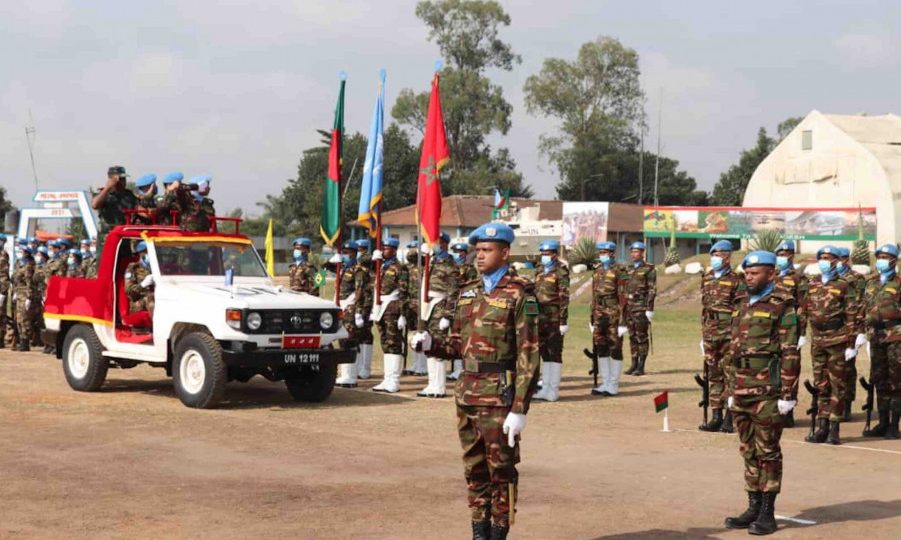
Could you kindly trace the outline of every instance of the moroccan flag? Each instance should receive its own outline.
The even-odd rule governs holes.
[[[654,400],[655,408],[657,413],[663,410],[668,408],[668,391],[665,391],[655,397]]]
[[[328,158],[328,170],[323,192],[320,227],[320,234],[328,246],[333,246],[340,235],[340,200],[342,153],[344,98],[346,76],[342,74],[338,99],[335,111],[334,121]]]
[[[370,237],[376,238],[380,227],[383,175],[384,91],[386,73],[383,69],[380,74],[379,92],[373,114],[372,121],[363,168],[363,172],[357,222],[368,229]]]
[[[274,266],[274,256],[273,233],[273,226],[272,219],[269,219],[268,227],[265,239],[265,259],[267,271],[270,277],[275,277]]]
[[[422,237],[427,244],[435,244],[438,240],[440,233],[440,223],[442,198],[439,175],[442,168],[446,165],[450,158],[440,101],[439,82],[439,76],[436,71],[432,81],[431,93],[426,121],[426,126],[419,169],[417,200],[417,210],[420,220]]]

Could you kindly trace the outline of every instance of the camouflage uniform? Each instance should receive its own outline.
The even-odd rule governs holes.
[[[732,319],[732,338],[727,359],[735,369],[728,391],[734,400],[732,410],[740,441],[740,452],[744,460],[746,492],[778,493],[781,488],[783,460],[780,445],[782,423],[777,406],[777,400],[791,400],[791,388],[799,373],[800,358],[797,348],[798,335],[797,318],[792,298],[770,290],[752,304],[747,296],[743,297]]]
[[[806,276],[798,270],[793,268],[790,268],[779,273],[776,278],[775,283],[775,289],[777,294],[783,297],[791,298],[798,318],[798,328],[799,338],[806,335],[807,324],[806,303],[806,298],[809,291],[809,282]],[[798,397],[799,383],[800,377],[796,377],[791,389],[791,400],[797,401]]]
[[[156,194],[155,190],[153,190],[149,193],[143,194],[139,192],[135,194],[137,199],[137,205],[147,210],[147,213],[134,213],[132,219],[135,224],[150,224],[154,223],[154,218],[152,214],[157,210],[158,204],[162,198]]]
[[[856,315],[853,335],[866,334],[865,319],[865,292],[867,283],[866,278],[848,268],[839,278],[849,283],[849,303],[854,306],[853,310]],[[858,374],[856,366],[856,357],[846,361],[845,380],[845,387],[847,391],[845,405],[846,419],[850,414],[851,405],[855,400]]]
[[[397,291],[398,298],[392,301],[388,305],[383,307],[384,311],[377,323],[380,335],[382,350],[384,354],[402,354],[404,346],[404,331],[398,328],[398,318],[407,311],[406,301],[408,295],[407,290],[409,279],[406,267],[398,262],[396,257],[382,262],[381,269],[380,295],[383,298]]]
[[[568,267],[558,261],[552,269],[546,272],[543,268],[539,268],[534,284],[535,294],[539,307],[538,327],[539,335],[539,353],[542,360],[546,362],[562,363],[563,336],[560,332],[560,325],[568,325],[568,314],[570,275]]]
[[[479,277],[479,273],[475,266],[471,263],[463,263],[458,266],[459,278],[459,283],[462,285]]]
[[[83,264],[79,263],[74,265],[66,265],[65,277],[72,278],[85,278]]]
[[[166,214],[171,214],[172,209],[178,211],[178,224],[183,230],[191,232],[210,231],[210,221],[208,215],[203,211],[189,191],[184,188],[184,186],[180,186],[179,188],[167,191],[159,208]]]
[[[709,386],[710,407],[715,410],[723,409],[726,398],[726,380],[732,371],[726,360],[732,337],[732,314],[748,294],[744,279],[733,271],[730,266],[724,265],[722,273],[718,275],[714,270],[708,270],[702,277],[701,290],[702,312],[702,332],[707,378]]]
[[[289,286],[292,291],[302,292],[315,296],[319,296],[319,289],[315,283],[315,277],[318,271],[317,267],[308,258],[301,262],[294,261],[289,267]]]
[[[10,262],[8,253],[4,249],[0,249],[0,296],[4,297],[0,305],[0,348],[5,347],[6,339],[7,325],[12,326],[7,313],[7,307],[11,300]]]
[[[819,275],[810,279],[806,310],[812,330],[812,358],[814,382],[819,392],[818,405],[818,419],[827,419],[831,422],[841,422],[844,410],[844,403],[847,398],[845,349],[853,344],[855,330],[857,323],[857,315],[854,294],[847,282],[837,277],[824,284]]]
[[[346,330],[350,338],[355,340],[359,343],[372,343],[372,336],[371,331],[366,335],[367,327],[357,328],[355,324],[355,314],[359,313],[366,319],[371,309],[371,304],[367,304],[364,290],[369,286],[369,272],[363,267],[355,263],[351,265],[342,265],[341,283],[339,293],[339,301],[345,301],[353,294],[355,299],[344,307],[345,315],[343,321]],[[365,341],[368,337],[369,342]]]
[[[17,268],[13,275],[13,288],[15,296],[15,312],[18,337],[20,347],[26,347],[32,342],[34,325],[34,321],[41,299],[38,293],[38,280],[35,276],[36,265],[32,259],[28,258]]]
[[[105,234],[113,227],[117,225],[122,225],[126,223],[125,210],[134,209],[138,204],[138,199],[132,191],[128,190],[116,191],[118,190],[110,190],[102,206],[97,212],[101,220],[101,233]]]
[[[97,268],[98,264],[97,257],[93,256],[83,258],[82,263],[82,272],[85,278],[95,278],[97,275]]]
[[[598,357],[608,357],[618,361],[623,360],[622,340],[618,333],[618,329],[622,322],[623,290],[625,279],[626,270],[623,266],[613,263],[608,267],[599,263],[595,268],[592,277],[592,295],[590,309],[590,319],[593,330],[592,340],[594,349]]]
[[[126,294],[129,301],[129,312],[133,313],[141,311],[148,311],[151,316],[153,315],[154,305],[154,294],[152,288],[145,288],[140,284],[147,276],[151,274],[151,271],[143,266],[138,260],[129,264],[126,270],[125,279]]]
[[[508,413],[527,414],[537,382],[539,365],[537,325],[538,308],[529,281],[505,274],[490,293],[486,293],[481,280],[471,281],[464,286],[457,297],[457,308],[449,334],[435,333],[429,354],[445,359],[464,358],[464,373],[455,386],[459,438],[464,452],[463,458],[468,489],[468,500],[473,522],[483,522],[490,517],[497,526],[508,527],[510,514],[509,486],[517,487],[518,475],[515,465],[520,461],[519,444],[511,449],[501,428]],[[506,378],[508,372],[512,374],[513,384],[509,385]]]
[[[369,318],[374,302],[374,273],[372,265],[372,260],[370,255],[362,256],[358,256],[354,268],[354,279],[356,296],[355,309],[355,313],[361,313],[364,320],[364,326],[357,330],[360,336],[360,343],[368,345],[372,345],[374,342],[373,328],[374,324]]]
[[[877,406],[880,416],[880,424],[887,424],[890,411],[897,415],[901,415],[901,277],[896,273],[883,284],[878,273],[868,280],[866,286],[865,321],[870,345],[871,367],[870,379],[875,389]],[[883,414],[887,419],[882,421]]]
[[[431,335],[447,334],[446,330],[440,330],[439,325],[441,318],[454,319],[454,299],[459,286],[458,279],[459,272],[456,265],[451,257],[446,252],[442,257],[433,256],[430,263],[429,286],[429,291],[445,295],[443,299],[435,304],[428,318],[428,330]]]
[[[624,286],[625,304],[624,315],[628,329],[630,344],[630,350],[633,367],[627,370],[627,374],[644,373],[644,364],[649,353],[650,331],[650,323],[645,312],[654,310],[654,302],[656,295],[656,273],[654,265],[642,261],[637,267],[634,263],[627,266],[626,279]]]

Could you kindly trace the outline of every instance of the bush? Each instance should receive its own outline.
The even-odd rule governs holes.
[[[591,239],[582,237],[574,247],[569,250],[568,261],[570,267],[579,264],[584,264],[591,266],[596,259],[597,258],[595,244]]]
[[[774,252],[783,240],[783,236],[779,231],[772,229],[768,229],[755,234],[749,242],[749,247],[753,250],[758,250]]]

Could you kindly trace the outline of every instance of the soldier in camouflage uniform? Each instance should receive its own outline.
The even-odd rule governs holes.
[[[777,260],[776,264],[777,274],[775,284],[776,289],[780,296],[793,298],[793,303],[798,319],[799,340],[798,344],[799,354],[807,342],[806,334],[807,318],[805,310],[809,284],[807,277],[800,271],[794,268],[793,263],[795,252],[795,243],[791,240],[785,240],[776,249]],[[782,418],[784,428],[791,428],[795,426],[793,410]],[[791,389],[791,400],[797,402],[800,376],[795,379]]]
[[[193,184],[185,184],[180,180],[174,180],[175,176],[166,178],[173,180],[170,184],[166,185],[166,192],[160,207],[170,212],[174,209],[178,211],[178,224],[181,229],[190,232],[200,232],[209,231],[211,227],[209,217],[200,207],[191,190]]]
[[[12,285],[15,303],[15,315],[18,340],[17,351],[29,351],[33,336],[34,324],[34,319],[41,299],[38,294],[38,284],[35,275],[35,263],[30,248],[26,246],[20,248],[21,258],[17,252],[17,266],[12,278]]]
[[[10,262],[8,253],[5,248],[7,238],[5,234],[0,233],[0,348],[5,348],[7,326],[11,324],[7,312],[8,301],[11,297]]]
[[[363,318],[363,324],[358,333],[360,337],[361,349],[360,362],[358,366],[358,378],[367,379],[371,376],[371,369],[374,339],[373,328],[374,324],[369,317],[374,301],[374,270],[372,256],[369,252],[371,244],[369,239],[364,238],[356,241],[354,244],[357,250],[355,279],[359,280],[362,284],[362,292],[357,295],[359,302],[359,312]]]
[[[518,478],[516,466],[520,459],[518,438],[525,426],[532,394],[536,386],[539,367],[537,324],[538,308],[529,281],[507,275],[510,245],[515,238],[512,229],[501,223],[489,223],[478,228],[470,237],[470,243],[476,246],[476,263],[482,275],[481,279],[468,282],[457,295],[456,310],[450,334],[418,332],[411,342],[433,355],[450,359],[463,357],[465,368],[463,376],[455,385],[458,432],[462,447],[474,539],[506,539],[514,511]]]
[[[419,296],[421,292],[420,288],[419,267],[420,258],[419,251],[419,242],[415,240],[407,243],[406,260],[406,264],[409,276],[407,322],[413,324],[419,320]],[[412,351],[413,363],[410,369],[404,370],[403,375],[409,375],[422,376],[427,375],[427,360],[425,354],[421,351]],[[411,330],[409,325],[407,331]]]
[[[852,270],[852,265],[850,261],[850,249],[845,247],[837,247],[839,259],[836,264],[837,275],[849,284],[849,292],[852,298],[853,309],[856,313],[855,336],[855,352],[859,351],[860,347],[866,342],[865,313],[865,302],[866,278]],[[843,421],[851,421],[852,405],[856,398],[857,376],[856,355],[847,361],[845,376],[845,387],[847,391],[843,414]]]
[[[208,197],[211,189],[211,183],[212,177],[208,175],[201,175],[192,179],[192,183],[197,183],[198,189],[192,193],[200,212],[204,214],[208,222],[215,228],[217,228],[215,224],[215,214],[214,201]]]
[[[125,210],[138,208],[138,200],[134,193],[126,188],[126,181],[127,175],[124,167],[118,166],[111,166],[108,170],[108,181],[101,190],[92,200],[92,207],[97,210],[101,221],[101,237],[104,238],[111,228],[117,225],[122,225],[126,223]]]
[[[173,212],[178,212],[179,208],[177,202],[177,196],[169,194],[174,190],[175,182],[181,182],[184,178],[183,173],[176,171],[167,174],[162,181],[163,189],[163,193],[156,198],[156,220],[159,225],[170,225],[178,223],[178,217],[173,217]]]
[[[135,181],[136,190],[135,194],[138,202],[138,206],[144,210],[133,215],[132,222],[139,224],[151,224],[155,223],[155,214],[157,207],[158,199],[158,195],[156,182],[157,178],[156,174],[150,173],[142,176]]]
[[[340,306],[344,313],[344,325],[349,337],[359,343],[366,337],[364,321],[368,316],[371,305],[366,302],[365,291],[369,286],[369,272],[361,265],[357,264],[356,258],[357,250],[355,241],[347,241],[342,245],[341,266],[341,280],[338,297]],[[357,379],[361,377],[360,369],[363,365],[362,358],[364,345],[360,344],[360,348],[355,364],[339,364],[339,375],[335,385],[346,388],[352,388],[357,386]]]
[[[146,242],[142,241],[136,245],[135,250],[138,260],[130,263],[125,272],[125,284],[126,292],[129,302],[129,313],[147,311],[151,322],[154,309],[154,282],[147,254]]]
[[[595,266],[592,277],[589,329],[592,336],[593,353],[597,358],[599,373],[603,382],[591,391],[592,395],[612,396],[617,395],[623,359],[622,344],[622,336],[625,332],[622,314],[624,304],[623,289],[627,271],[622,265],[615,263],[616,244],[610,240],[596,243],[598,254],[598,262]]]
[[[371,317],[378,326],[383,354],[383,381],[372,389],[377,392],[394,393],[399,392],[399,380],[403,366],[404,333],[407,323],[406,317],[409,277],[406,267],[397,260],[397,250],[399,243],[398,238],[387,238],[382,241],[382,249],[373,254],[373,260],[381,260],[380,303],[374,305]]]
[[[289,286],[292,291],[302,292],[316,296],[319,296],[319,290],[315,283],[315,279],[318,269],[314,263],[308,259],[312,245],[312,241],[308,238],[303,237],[299,237],[293,240],[293,263],[289,265]]]
[[[429,288],[428,295],[429,303],[425,308],[428,331],[433,335],[446,335],[454,315],[454,302],[459,285],[459,273],[455,263],[448,252],[448,245],[451,237],[446,233],[441,233],[437,243],[434,247],[430,261]],[[416,395],[422,397],[441,398],[446,397],[446,386],[447,370],[443,359],[429,355],[427,359],[428,385]]]
[[[85,278],[83,267],[81,251],[77,249],[73,248],[68,251],[65,270],[65,277],[72,278]]]
[[[43,317],[43,302],[46,295],[47,284],[50,276],[50,271],[48,267],[49,251],[46,246],[40,246],[34,254],[35,266],[34,278],[36,291],[36,304],[33,308],[34,313],[32,321],[33,325],[31,346],[42,346],[44,354],[49,352],[49,347],[42,344],[41,337],[41,332],[45,327]]]
[[[646,263],[644,259],[646,248],[644,242],[635,242],[631,245],[630,254],[632,261],[626,270],[626,277],[624,285],[625,306],[624,315],[629,335],[632,364],[626,374],[640,376],[645,374],[645,365],[649,352],[650,336],[656,293],[656,273],[654,265]]]
[[[764,535],[774,533],[777,527],[774,514],[776,498],[781,489],[783,462],[780,441],[782,432],[781,415],[787,414],[797,403],[791,399],[791,386],[799,371],[800,358],[797,347],[798,336],[797,317],[791,296],[781,296],[774,287],[776,257],[772,252],[755,251],[748,254],[742,264],[747,282],[748,294],[742,297],[732,321],[732,338],[727,359],[734,367],[734,376],[728,379],[729,406],[733,413],[740,440],[740,452],[744,461],[744,474],[749,503],[747,510],[739,516],[726,518],[725,527],[732,529],[748,528],[751,534]]]
[[[816,432],[805,438],[808,442],[840,444],[839,424],[842,420],[847,393],[845,374],[848,360],[856,355],[854,340],[857,318],[855,294],[847,282],[839,278],[835,267],[838,260],[835,246],[825,246],[817,252],[818,264],[822,275],[811,278],[806,309],[812,329],[812,358],[814,383],[819,392],[817,426]]]
[[[467,260],[469,253],[469,244],[461,242],[451,246],[451,253],[459,274],[458,287],[462,287],[465,283],[478,278],[478,271],[472,262]],[[452,372],[447,377],[447,381],[457,381],[463,372],[463,363],[462,359],[454,359]]]
[[[54,276],[64,276],[65,273],[64,268],[66,260],[63,245],[60,240],[63,240],[59,238],[48,242],[48,246],[49,260],[47,264],[47,270],[48,278]]]
[[[91,241],[87,239],[83,239],[81,242],[81,247],[80,251],[82,258],[82,272],[86,278],[96,278],[98,261],[91,250]]]
[[[747,294],[744,279],[732,270],[731,263],[732,243],[727,240],[720,240],[710,247],[710,269],[703,275],[701,284],[702,318],[702,335],[701,348],[704,354],[705,370],[709,391],[709,404],[712,410],[712,417],[707,423],[699,426],[701,431],[733,433],[734,429],[731,415],[728,409],[723,411],[726,399],[726,380],[732,371],[726,360],[731,341],[731,326],[733,313]]]
[[[870,380],[875,389],[879,423],[871,429],[863,432],[864,437],[884,437],[890,439],[899,439],[899,418],[901,418],[901,280],[896,271],[899,252],[898,246],[894,244],[886,244],[876,249],[876,273],[867,281],[865,303],[865,320],[870,346],[871,369]]]
[[[558,240],[546,240],[539,244],[541,259],[534,281],[535,294],[539,307],[538,329],[539,333],[539,352],[542,362],[542,389],[534,395],[534,399],[553,402],[559,400],[559,389],[562,373],[562,357],[564,336],[568,330],[568,317],[570,276],[568,267],[560,262],[558,258],[560,245]]]

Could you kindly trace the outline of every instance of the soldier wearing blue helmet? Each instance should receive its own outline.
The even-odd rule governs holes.
[[[293,240],[292,262],[289,266],[289,288],[294,291],[319,296],[319,289],[315,282],[315,278],[318,272],[318,268],[314,262],[309,257],[312,245],[312,241],[308,238],[302,237],[298,237]]]
[[[7,327],[11,325],[11,322],[7,315],[6,306],[6,300],[10,293],[10,288],[11,284],[10,277],[10,262],[9,255],[5,248],[7,238],[5,234],[0,233],[0,349],[5,347]]]
[[[800,356],[797,347],[797,319],[792,298],[778,294],[775,288],[776,255],[766,251],[751,251],[742,262],[748,291],[736,307],[731,327],[731,342],[729,358],[734,370],[728,380],[729,407],[733,414],[739,437],[749,507],[740,515],[726,518],[725,526],[730,529],[748,529],[751,535],[771,534],[776,531],[775,500],[781,489],[783,461],[780,443],[782,431],[781,416],[791,411],[797,403],[791,399],[791,387],[799,372]]]
[[[848,283],[849,287],[849,301],[856,316],[855,329],[854,327],[855,339],[854,350],[855,356],[847,360],[845,375],[845,387],[847,391],[846,398],[844,402],[843,421],[851,421],[853,403],[856,398],[857,377],[856,354],[862,345],[866,343],[865,312],[865,302],[866,278],[856,272],[852,271],[852,265],[850,261],[851,249],[839,245],[836,249],[838,258],[836,265],[836,271],[838,278]]]
[[[423,313],[429,332],[433,335],[446,335],[454,315],[456,295],[460,285],[458,268],[448,250],[450,239],[449,234],[442,232],[431,250],[428,299],[428,304],[424,306]],[[447,366],[443,360],[433,356],[427,358],[428,381],[426,387],[417,393],[418,397],[437,398],[446,398]]]
[[[596,387],[591,390],[592,395],[609,396],[617,396],[623,360],[622,337],[626,328],[622,315],[624,304],[621,292],[629,271],[623,266],[616,263],[616,244],[611,241],[597,242],[598,262],[595,266],[592,277],[592,292],[589,328],[592,335],[592,354],[593,366],[590,374],[594,376]],[[597,384],[598,376],[602,377],[602,384]]]
[[[135,194],[137,198],[138,206],[147,212],[141,211],[132,216],[132,223],[151,224],[155,222],[154,214],[157,207],[158,198],[157,195],[156,174],[152,173],[148,173],[138,178],[135,182]]]
[[[420,245],[417,240],[413,240],[406,244],[406,252],[405,257],[409,280],[407,310],[408,329],[416,330],[413,326],[419,319],[420,269],[419,270],[420,254]],[[425,354],[421,351],[413,351],[412,352],[413,361],[410,368],[403,371],[403,375],[425,376],[428,372],[428,362]]]
[[[899,421],[901,417],[901,294],[901,280],[897,273],[899,250],[897,244],[884,244],[875,250],[876,261],[875,265],[876,273],[867,280],[865,298],[865,323],[870,345],[871,368],[870,373],[870,384],[875,392],[879,423],[870,430],[868,416],[867,428],[862,435],[866,437],[884,437],[888,439],[900,439]]]
[[[357,245],[355,241],[348,240],[342,244],[341,253],[341,281],[338,295],[339,305],[344,312],[343,323],[350,339],[355,340],[360,346],[355,364],[341,364],[339,368],[339,375],[335,385],[346,388],[356,387],[358,378],[366,378],[370,377],[369,364],[365,361],[367,349],[371,360],[372,337],[371,330],[367,335],[366,321],[371,310],[371,304],[367,302],[367,290],[371,291],[370,274],[363,265],[357,264]]]
[[[197,175],[191,179],[190,184],[192,188],[192,194],[199,212],[206,216],[207,221],[213,223],[215,215],[214,201],[208,197],[211,187],[212,176],[208,175]]]
[[[377,392],[394,393],[399,392],[399,379],[402,373],[404,358],[404,331],[407,327],[406,310],[406,303],[408,296],[409,277],[406,266],[400,263],[397,258],[397,249],[400,243],[396,237],[382,238],[381,249],[373,252],[373,260],[382,262],[376,267],[381,274],[378,283],[379,303],[374,305],[370,319],[378,325],[381,346],[383,353],[383,380],[372,389]]]
[[[355,264],[355,280],[363,279],[364,286],[358,295],[359,301],[357,310],[355,314],[355,325],[359,320],[356,316],[362,317],[363,322],[362,326],[358,326],[357,332],[361,346],[361,354],[358,366],[358,376],[365,379],[370,377],[374,338],[373,329],[374,323],[369,319],[374,303],[374,290],[375,276],[371,250],[371,242],[367,237],[354,241],[357,253]]]
[[[727,240],[719,240],[710,247],[710,267],[705,273],[701,281],[702,327],[701,351],[704,356],[704,370],[712,416],[709,420],[699,426],[701,431],[730,433],[734,432],[732,416],[727,408],[724,412],[726,397],[726,382],[727,374],[732,368],[726,362],[731,339],[731,327],[732,315],[747,293],[744,279],[734,272],[731,265],[732,243]]]
[[[12,285],[13,301],[12,312],[15,317],[15,333],[18,351],[29,351],[34,337],[34,323],[40,302],[38,278],[36,274],[36,268],[32,249],[26,245],[16,247],[17,264],[12,276]]]
[[[625,302],[624,315],[626,319],[626,329],[629,334],[632,364],[626,373],[630,375],[641,376],[645,374],[645,365],[649,352],[651,327],[654,311],[654,303],[657,289],[655,266],[644,261],[646,247],[643,242],[637,241],[630,246],[631,265],[627,266],[624,288]]]
[[[560,243],[556,240],[544,240],[539,245],[541,260],[534,280],[535,294],[539,306],[538,329],[541,338],[539,342],[539,355],[542,361],[542,388],[532,398],[552,402],[559,400],[559,388],[562,375],[562,356],[564,337],[568,330],[568,316],[570,273],[568,267],[559,260]]]
[[[442,358],[463,358],[465,370],[455,389],[459,439],[464,450],[464,469],[474,538],[506,538],[515,506],[519,436],[524,428],[539,369],[537,318],[539,311],[528,280],[508,275],[510,247],[515,235],[510,227],[501,223],[488,223],[476,229],[470,237],[470,244],[475,246],[477,266],[482,278],[469,282],[460,289],[450,333],[417,332],[410,345]]]
[[[776,268],[777,274],[775,282],[776,292],[780,295],[791,299],[798,318],[798,348],[800,352],[807,343],[807,317],[806,313],[809,282],[806,276],[799,270],[794,267],[794,257],[796,250],[795,242],[789,239],[781,242],[776,250]],[[791,428],[795,426],[794,413],[793,410],[782,418],[784,428]],[[797,402],[800,376],[793,381],[791,399]]]
[[[148,317],[145,319],[148,323],[152,322],[155,300],[154,296],[155,286],[145,240],[135,244],[134,253],[139,259],[130,263],[125,272],[125,289],[129,302],[129,313],[147,312]]]

